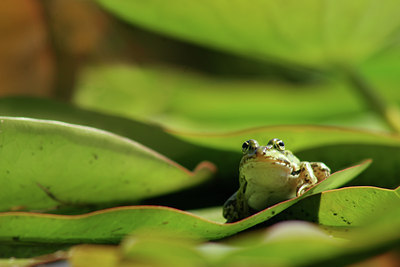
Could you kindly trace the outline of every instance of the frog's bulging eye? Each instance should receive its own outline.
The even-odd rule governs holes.
[[[275,139],[271,139],[268,143],[268,146],[274,147],[276,149],[281,151],[285,150],[285,146],[283,141],[277,138],[273,138]]]
[[[276,144],[278,149],[283,151],[284,149],[285,151],[285,146],[282,140],[278,140]]]
[[[244,142],[242,146],[242,151],[244,154],[251,153],[253,151],[259,146],[257,141],[252,139],[249,140]]]

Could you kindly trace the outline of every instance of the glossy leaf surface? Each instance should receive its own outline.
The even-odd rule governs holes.
[[[114,255],[114,259],[121,264],[133,264],[139,259],[149,264],[156,264],[162,262],[168,265],[182,260],[180,250],[186,265],[193,264],[207,265],[214,264],[218,266],[246,265],[250,264],[255,265],[293,266],[341,264],[345,265],[358,261],[376,254],[387,247],[399,245],[399,235],[397,230],[400,225],[400,215],[398,206],[385,206],[386,197],[382,190],[375,188],[359,188],[359,192],[352,192],[351,187],[340,192],[336,190],[322,193],[322,200],[327,196],[333,196],[342,197],[348,193],[362,197],[368,197],[369,192],[361,192],[365,189],[372,192],[376,197],[374,205],[377,208],[385,207],[376,218],[376,212],[369,210],[357,216],[362,219],[362,227],[355,227],[348,231],[343,231],[340,238],[336,238],[314,224],[298,221],[288,221],[280,223],[266,229],[258,230],[256,232],[239,235],[236,239],[214,243],[199,243],[178,238],[171,239],[168,235],[158,233],[148,234],[137,234],[126,238],[119,247],[104,247],[89,245],[73,247],[70,259],[74,262],[81,262],[97,255],[101,250],[101,255]],[[400,200],[399,195],[392,190],[389,198]],[[154,254],[154,247],[169,254],[160,253]]]
[[[0,193],[0,210],[17,209],[47,209],[62,204],[71,204],[80,205],[112,202],[133,201],[158,195],[199,184],[211,176],[214,167],[207,163],[203,164],[193,173],[174,162],[134,141],[98,129],[58,122],[23,118],[0,117],[0,155],[2,159],[0,163],[0,180],[2,189]]]

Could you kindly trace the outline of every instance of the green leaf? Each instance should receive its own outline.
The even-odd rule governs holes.
[[[264,234],[259,232],[258,235],[263,235],[264,239],[262,243],[251,244],[250,246],[235,250],[229,253],[225,253],[218,263],[219,266],[230,266],[234,264],[273,265],[284,266],[288,265],[293,266],[344,266],[389,250],[399,245],[400,209],[397,207],[391,210],[393,213],[387,214],[383,220],[378,220],[373,223],[364,222],[365,227],[355,229],[351,232],[344,234],[344,236],[347,240],[341,240],[335,239],[321,231],[313,225],[304,225],[304,222],[287,222],[273,226]],[[389,219],[392,221],[391,224],[382,224]],[[237,244],[246,240],[245,237],[243,241],[237,240]]]
[[[156,230],[172,232],[177,235],[192,238],[217,239],[229,236],[263,222],[308,196],[317,193],[326,188],[324,184],[331,179],[339,180],[343,183],[351,179],[366,168],[371,162],[367,161],[351,168],[333,174],[327,179],[321,182],[301,196],[278,204],[247,218],[235,223],[225,224],[208,220],[180,210],[159,206],[138,206],[113,208],[81,215],[57,215],[20,212],[10,212],[0,213],[0,242],[17,242],[21,244],[25,242],[77,243],[117,243],[127,234],[145,230]]]
[[[397,45],[386,50],[367,61],[360,66],[360,70],[374,88],[379,88],[380,96],[389,104],[395,104],[400,105],[400,96],[398,88],[400,83],[400,78],[398,74],[400,67],[400,44],[398,43]]]
[[[11,97],[7,98],[0,98],[0,114],[4,116],[21,117],[27,117],[31,118],[62,121],[74,124],[83,125],[105,130],[128,138],[136,141],[181,164],[185,167],[191,169],[196,167],[199,161],[204,161],[205,155],[213,161],[221,157],[221,151],[206,148],[186,142],[176,137],[169,133],[164,129],[157,125],[126,118],[104,114],[79,108],[75,106],[60,102],[44,99],[25,97]],[[231,153],[225,153],[223,157],[228,158],[232,157]]]
[[[356,63],[367,57],[387,44],[393,33],[397,31],[400,25],[400,20],[397,15],[400,5],[397,0],[373,1],[364,1],[360,0],[352,1],[337,0],[321,1],[312,0],[298,1],[255,0],[247,1],[238,0],[234,1],[214,0],[193,1],[175,0],[170,1],[152,0],[145,1],[135,0],[128,1],[120,0],[112,1],[98,0],[101,5],[114,14],[130,23],[140,25],[152,30],[203,45],[239,54],[264,60],[269,60],[273,58],[277,60],[295,62],[301,64],[315,66],[339,63]]]
[[[193,73],[158,67],[141,68],[123,65],[112,65],[100,67],[91,68],[84,72],[74,97],[74,102],[79,106],[135,119],[156,122],[168,128],[204,131],[236,130],[250,127],[280,124],[334,124],[347,123],[352,118],[350,126],[355,127],[354,120],[365,115],[364,106],[360,105],[359,100],[349,91],[347,86],[344,82],[338,81],[326,83],[317,83],[303,85],[234,78],[235,79],[218,79]],[[365,120],[358,122],[357,127],[382,128],[379,120],[367,122]],[[340,110],[332,99],[340,98],[342,103]],[[136,84],[132,88],[129,84]],[[207,102],[207,108],[203,107]]]
[[[169,130],[169,132],[184,140],[197,144],[200,144],[204,146],[218,148],[233,151],[238,151],[242,143],[250,138],[258,140],[261,143],[267,143],[271,138],[276,137],[284,140],[287,148],[292,151],[299,151],[328,145],[345,144],[370,144],[396,146],[400,146],[400,136],[395,134],[389,134],[371,131],[350,129],[342,127],[319,126],[313,125],[279,125],[277,126],[269,126],[222,133],[194,133]]]
[[[316,225],[299,221],[289,221],[277,224],[267,228],[239,236],[234,239],[215,243],[199,243],[193,240],[183,239],[174,235],[168,235],[162,232],[140,232],[125,238],[119,247],[84,245],[74,247],[70,252],[71,257],[70,261],[74,263],[86,263],[84,265],[91,265],[100,260],[107,262],[107,258],[113,258],[115,262],[134,263],[140,260],[141,264],[174,266],[178,265],[193,266],[208,266],[212,264],[218,266],[254,265],[259,266],[342,266],[365,259],[392,248],[399,244],[399,236],[398,227],[400,227],[399,206],[392,206],[389,213],[385,212],[375,220],[368,220],[364,222],[364,227],[354,228],[350,231],[344,233],[341,239],[333,237]]]
[[[294,125],[262,127],[230,132],[209,134],[199,133],[187,133],[167,130],[158,126],[120,117],[103,114],[52,101],[30,98],[6,98],[0,100],[0,113],[12,116],[24,116],[64,121],[104,129],[137,141],[151,148],[190,169],[195,168],[197,163],[206,159],[216,164],[218,169],[218,177],[225,180],[224,186],[212,195],[223,197],[210,205],[217,205],[236,189],[238,166],[241,155],[241,146],[244,141],[250,139],[256,139],[264,145],[269,139],[276,137],[283,139],[288,149],[294,152],[301,160],[312,161],[321,161],[325,163],[334,171],[348,167],[353,162],[357,162],[371,157],[374,161],[368,172],[364,173],[351,183],[355,185],[372,185],[380,187],[393,188],[399,185],[397,177],[400,154],[400,137],[397,135],[338,127],[330,127],[303,125]],[[204,193],[196,196],[198,200],[205,199]],[[376,180],[377,176],[385,178]],[[221,194],[225,189],[225,196]]]
[[[361,226],[371,222],[372,215],[379,216],[387,214],[391,214],[391,208],[400,206],[400,195],[393,190],[384,189],[372,187],[351,187],[351,190],[347,190],[347,188],[334,190],[334,195],[329,191],[322,192],[320,195],[314,195],[282,212],[276,219],[281,220],[305,220],[317,222],[321,225],[325,226],[334,231],[336,227],[340,227],[344,228],[348,227]],[[400,187],[396,190],[399,191]]]
[[[24,118],[0,117],[0,180],[2,189],[0,193],[0,210],[17,209],[48,209],[60,204],[95,204],[111,202],[122,202],[133,201],[187,188],[203,182],[211,176],[213,169],[212,163],[201,163],[195,171],[191,172],[176,163],[136,142],[114,134],[93,128],[54,121],[48,121]]]

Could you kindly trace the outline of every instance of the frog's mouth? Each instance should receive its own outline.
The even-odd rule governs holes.
[[[250,163],[264,163],[267,165],[279,165],[292,169],[291,164],[288,160],[271,157],[264,156],[262,157],[251,157],[243,158],[241,164],[243,166]]]

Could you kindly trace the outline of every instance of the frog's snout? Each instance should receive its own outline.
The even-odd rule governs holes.
[[[255,154],[257,157],[260,156],[265,156],[268,150],[268,148],[266,147],[258,147],[255,152]]]

